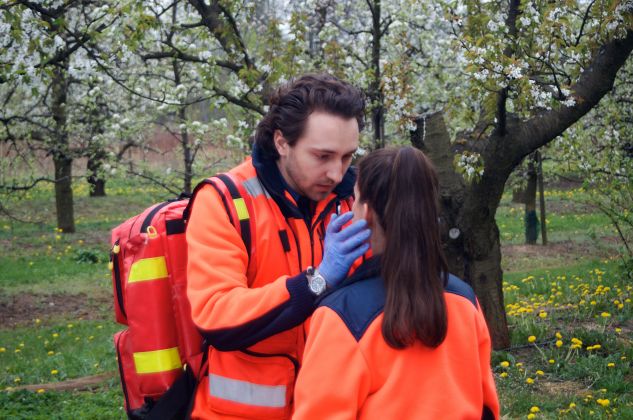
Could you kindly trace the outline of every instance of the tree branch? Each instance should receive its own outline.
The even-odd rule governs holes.
[[[572,94],[576,101],[575,105],[571,107],[561,106],[555,109],[541,112],[524,123],[518,123],[516,136],[517,142],[513,155],[514,159],[519,159],[553,140],[592,109],[613,87],[619,69],[623,66],[633,49],[633,30],[629,29],[625,38],[613,40],[601,47],[594,56],[590,64],[571,88]]]
[[[218,41],[227,55],[231,57],[234,53],[232,46],[236,44],[240,51],[243,57],[244,63],[247,68],[254,68],[254,64],[251,59],[242,40],[235,21],[229,11],[223,8],[217,0],[213,0],[211,5],[207,5],[203,0],[189,0],[189,3],[197,10],[201,17],[201,21]],[[222,21],[221,14],[229,21],[228,25]],[[227,32],[232,34],[233,36],[227,35]]]

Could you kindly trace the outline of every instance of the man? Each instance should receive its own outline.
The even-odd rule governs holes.
[[[370,232],[363,220],[342,229],[351,219],[351,211],[336,217],[337,210],[349,211],[355,178],[350,166],[364,121],[364,100],[359,90],[329,75],[307,75],[280,89],[271,97],[269,111],[257,127],[252,158],[228,172],[246,192],[252,230],[250,251],[246,248],[240,235],[231,223],[221,196],[210,184],[197,190],[187,230],[188,254],[188,296],[191,303],[193,319],[209,345],[209,376],[201,380],[197,389],[192,418],[289,418],[292,412],[293,387],[305,344],[304,322],[314,310],[317,297],[343,280],[353,263],[367,251]]]

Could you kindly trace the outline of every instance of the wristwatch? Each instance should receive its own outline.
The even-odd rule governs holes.
[[[327,289],[327,284],[324,277],[313,267],[311,266],[307,268],[306,273],[309,288],[314,295],[318,296],[322,294]]]

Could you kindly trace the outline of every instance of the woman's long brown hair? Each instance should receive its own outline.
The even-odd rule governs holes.
[[[446,260],[442,251],[438,219],[438,179],[430,160],[420,151],[412,147],[380,149],[370,154],[359,163],[358,186],[361,203],[366,203],[374,211],[385,234],[385,248],[381,258],[381,273],[385,283],[386,295],[382,333],[387,343],[393,348],[402,348],[412,345],[416,338],[429,347],[438,347],[445,339],[447,328],[447,317],[444,293],[448,272]]]

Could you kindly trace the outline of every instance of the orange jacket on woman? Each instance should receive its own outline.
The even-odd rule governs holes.
[[[225,418],[282,419],[291,417],[293,389],[305,343],[304,321],[315,310],[315,297],[309,289],[304,270],[309,266],[317,266],[322,259],[323,238],[329,216],[340,202],[343,212],[350,208],[347,200],[353,192],[354,176],[350,170],[330,196],[316,205],[301,198],[294,200],[273,160],[263,159],[256,145],[252,160],[246,161],[229,172],[239,183],[248,196],[243,202],[235,204],[240,218],[250,217],[251,249],[247,250],[241,237],[232,224],[221,197],[212,185],[205,185],[196,193],[186,233],[188,246],[187,295],[191,303],[193,319],[209,345],[209,376],[202,379],[198,387],[192,414],[193,418]]]
[[[444,291],[448,317],[448,326],[446,340],[436,349],[426,347],[417,340],[413,346],[398,350],[387,345],[381,332],[385,294],[378,257],[374,257],[360,266],[341,288],[323,298],[312,317],[301,371],[296,386],[294,419],[453,419],[466,419],[499,418],[499,406],[490,363],[491,344],[485,321],[472,289],[466,283],[451,275]]]

